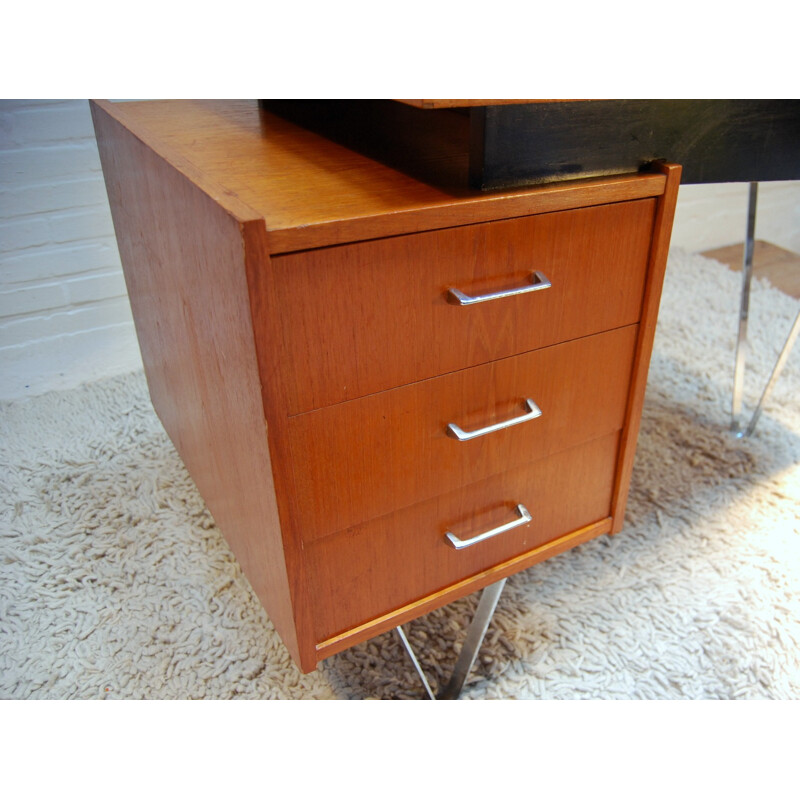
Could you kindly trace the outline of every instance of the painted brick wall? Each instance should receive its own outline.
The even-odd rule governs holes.
[[[0,398],[37,393],[140,368],[141,364],[120,264],[87,101],[1,100],[0,105]],[[742,241],[745,227],[747,189],[745,184],[681,187],[672,244],[695,252]],[[800,182],[761,185],[756,236],[800,253]]]
[[[0,398],[35,393],[138,368],[141,364],[122,274],[87,101],[1,100],[0,105]]]
[[[680,188],[671,244],[694,253],[742,242],[746,232],[748,183],[687,185]],[[756,225],[756,237],[796,253],[800,253],[800,181],[760,182],[758,190]]]

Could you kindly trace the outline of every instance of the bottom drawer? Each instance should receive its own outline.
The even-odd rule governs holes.
[[[315,633],[318,643],[423,598],[450,585],[609,516],[619,438],[615,433],[488,479],[352,527],[307,546],[309,586],[313,606]],[[465,540],[519,518],[515,508],[521,503],[528,509],[533,520],[457,551],[445,537],[448,531]]]

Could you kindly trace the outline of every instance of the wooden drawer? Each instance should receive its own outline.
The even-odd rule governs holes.
[[[556,212],[283,255],[271,259],[277,305],[283,312],[279,323],[283,363],[292,365],[285,376],[288,413],[292,415],[590,334],[639,321],[656,201],[648,199]],[[463,306],[447,301],[451,286],[473,296],[529,285],[532,272],[540,270],[553,285],[543,290]]]
[[[290,418],[289,423],[294,485],[293,509],[303,540],[312,541],[348,527],[579,444],[619,430],[623,424],[638,326],[634,325],[542,349]],[[463,442],[447,434],[450,422],[469,432],[526,414],[525,402],[529,397],[542,412],[540,417]]]
[[[306,548],[311,594],[315,598],[313,616],[318,643],[556,539],[609,516],[615,464],[618,450],[618,434],[612,434],[531,464],[442,495],[418,505],[404,509],[316,542]],[[461,550],[454,549],[444,536],[447,530],[464,539],[516,519],[515,507],[523,502],[533,521]]]

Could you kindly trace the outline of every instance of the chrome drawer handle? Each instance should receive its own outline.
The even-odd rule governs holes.
[[[520,416],[498,423],[468,432],[463,430],[461,427],[453,423],[448,424],[447,429],[447,434],[452,437],[460,441],[466,441],[534,419],[541,416],[542,412],[536,404],[529,397],[525,402],[528,412]]]
[[[551,283],[542,272],[536,271],[530,275],[531,285],[528,285],[516,288],[483,295],[473,296],[468,295],[455,288],[448,288],[448,301],[451,303],[464,306],[501,298],[519,295],[527,293],[546,289],[551,287]]]
[[[445,536],[453,547],[458,550],[465,548],[525,524],[532,521],[531,515],[523,504],[518,504],[516,508],[519,518],[510,522],[466,540],[462,540],[449,531],[445,533]]]

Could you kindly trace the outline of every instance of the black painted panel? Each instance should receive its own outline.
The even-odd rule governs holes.
[[[800,179],[800,100],[599,100],[494,106],[471,110],[470,181],[474,187],[489,189],[637,171],[653,160],[661,159],[683,165],[682,183],[704,183]]]

